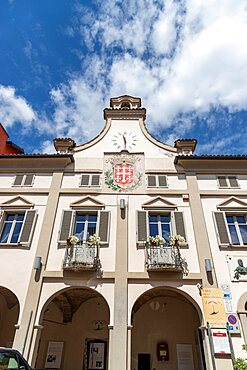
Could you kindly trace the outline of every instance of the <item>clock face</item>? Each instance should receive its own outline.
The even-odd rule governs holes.
[[[130,132],[125,131],[123,132],[119,132],[113,136],[112,142],[115,147],[120,150],[131,150],[135,148],[137,140],[136,135],[134,135]]]

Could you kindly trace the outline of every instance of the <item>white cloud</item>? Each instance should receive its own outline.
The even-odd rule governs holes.
[[[233,112],[247,108],[247,44],[245,39],[247,32],[247,8],[245,0],[211,0],[207,1],[199,0],[128,0],[121,2],[106,0],[101,5],[100,12],[90,15],[83,10],[79,31],[90,51],[94,50],[94,55],[91,59],[85,58],[86,71],[82,71],[81,76],[71,77],[68,83],[50,91],[54,107],[54,127],[59,135],[67,135],[81,140],[88,139],[97,134],[102,126],[102,108],[108,105],[109,97],[127,94],[141,97],[144,105],[148,110],[149,129],[171,127],[176,121],[175,133],[184,133],[191,128],[192,122],[190,118],[197,114],[203,116],[213,108],[225,108]]]
[[[19,122],[25,128],[29,127],[33,122],[36,118],[36,113],[23,97],[17,96],[16,93],[15,88],[10,86],[6,86],[0,85],[0,121],[5,127],[12,126],[14,123]]]

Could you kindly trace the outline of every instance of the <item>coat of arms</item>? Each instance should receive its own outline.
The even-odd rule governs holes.
[[[107,170],[105,173],[105,182],[111,190],[121,192],[126,192],[131,191],[138,187],[138,186],[142,184],[142,174],[136,170],[135,162],[138,159],[133,156],[119,155],[107,161],[112,164],[112,169]]]

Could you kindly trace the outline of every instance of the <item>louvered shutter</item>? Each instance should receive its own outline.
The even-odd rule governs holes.
[[[81,177],[81,181],[80,185],[83,186],[89,186],[89,181],[90,175],[88,174],[83,174]]]
[[[167,179],[166,175],[158,175],[158,183],[159,187],[167,187]]]
[[[37,212],[36,210],[28,210],[30,211],[26,211],[26,213],[20,236],[19,241],[19,243],[30,243],[31,239]]]
[[[72,218],[73,212],[72,210],[64,210],[63,212],[61,226],[59,236],[59,242],[61,243],[65,243],[67,239],[70,235]]]
[[[228,179],[229,179],[230,187],[235,188],[239,187],[238,186],[238,182],[236,176],[229,176]]]
[[[148,175],[147,179],[148,181],[148,187],[155,187],[156,185],[156,176],[154,175]]]
[[[139,243],[147,241],[147,220],[147,212],[145,211],[137,211],[137,243]]]
[[[93,186],[99,186],[100,184],[100,175],[96,174],[94,174],[92,175],[91,184]]]
[[[30,174],[26,175],[26,177],[24,183],[25,186],[31,186],[33,182],[34,174]]]
[[[183,212],[178,211],[174,211],[174,216],[176,231],[176,235],[180,235],[184,237],[186,241],[186,237],[185,226],[184,221]]]
[[[20,186],[22,184],[23,176],[25,175],[16,175],[13,185],[14,186]]]
[[[227,226],[226,224],[224,212],[214,212],[214,216],[217,230],[217,233],[220,244],[225,244],[229,245],[230,243]]]
[[[225,176],[218,176],[219,186],[222,187],[227,187],[228,185],[227,186],[227,181]]]
[[[103,243],[108,243],[109,239],[109,232],[110,216],[110,212],[108,211],[100,211],[99,214],[99,236],[102,244]]]

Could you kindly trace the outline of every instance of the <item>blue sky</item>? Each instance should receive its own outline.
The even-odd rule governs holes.
[[[160,140],[172,145],[177,138],[194,138],[198,140],[197,154],[247,154],[247,7],[246,0],[124,0],[85,1],[61,0],[1,0],[0,13],[0,121],[5,127],[12,141],[24,148],[27,153],[53,151],[52,140],[56,137],[69,136],[80,144],[97,135],[104,125],[102,111],[108,105],[111,97],[127,94],[141,97],[143,106],[147,108],[147,126],[150,132]]]

